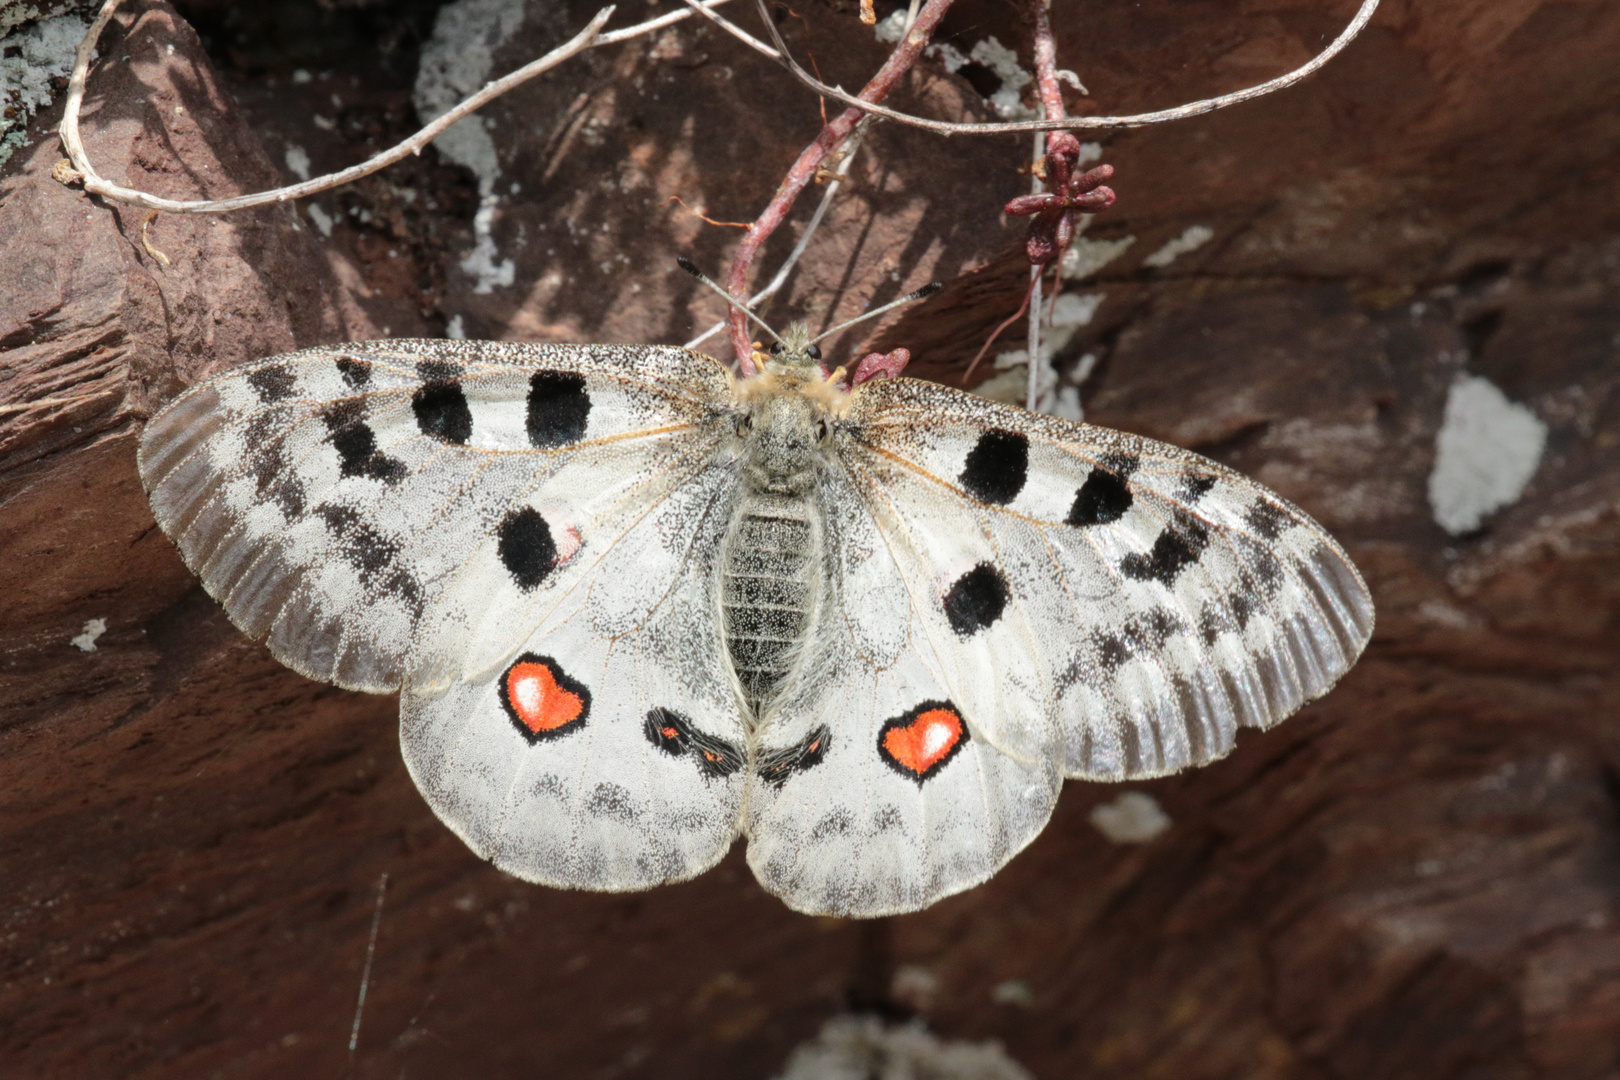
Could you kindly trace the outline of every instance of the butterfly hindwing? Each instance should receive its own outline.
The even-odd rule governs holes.
[[[1268,727],[1327,690],[1358,656],[1371,631],[1372,607],[1365,586],[1340,548],[1303,512],[1232,471],[1197,455],[1142,438],[1026,413],[932,384],[890,379],[858,390],[848,418],[852,441],[844,456],[914,595],[931,598],[916,611],[916,632],[926,637],[952,696],[987,740],[1019,758],[1051,757],[1067,775],[1112,779],[1164,774],[1228,753],[1238,726]]]
[[[914,633],[919,599],[909,591],[896,555],[849,479],[835,465],[823,472],[821,494],[828,534],[829,600],[797,688],[768,715],[759,730],[748,805],[749,863],[764,886],[801,912],[867,917],[917,909],[987,879],[1039,832],[1052,812],[1061,778],[1049,760],[1015,760],[981,739],[965,709],[957,705],[927,640]]]
[[[247,365],[189,391],[150,424],[142,440],[141,467],[157,519],[241,629],[266,641],[277,658],[307,675],[356,689],[431,688],[485,674],[511,656],[577,578],[636,521],[709,463],[723,434],[715,413],[729,399],[728,377],[712,360],[684,350],[393,340],[308,350]]]
[[[584,574],[513,659],[491,678],[455,683],[437,695],[408,689],[402,699],[401,745],[409,769],[433,810],[479,854],[514,876],[555,886],[617,891],[644,888],[693,876],[718,862],[737,834],[746,774],[749,735],[726,667],[717,606],[707,601],[736,479],[732,470],[715,465],[688,482],[670,502],[643,516]],[[627,591],[649,599],[633,620],[624,618],[620,598]]]

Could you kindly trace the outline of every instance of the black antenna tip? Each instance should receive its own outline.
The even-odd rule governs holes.
[[[929,283],[913,292],[907,299],[912,300],[922,299],[932,295],[942,290],[944,286],[942,282],[935,281]]]
[[[704,276],[702,272],[695,263],[688,257],[684,255],[678,255],[676,258],[677,265],[684,271],[690,275],[701,280]]]

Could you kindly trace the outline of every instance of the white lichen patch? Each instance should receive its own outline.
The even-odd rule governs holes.
[[[1182,255],[1189,253],[1205,245],[1214,237],[1214,232],[1211,228],[1201,225],[1193,225],[1184,230],[1180,235],[1168,241],[1142,261],[1143,265],[1158,269],[1166,268]]]
[[[71,73],[75,49],[85,32],[87,23],[72,15],[58,15],[20,28],[0,39],[0,166],[17,150],[26,144],[26,127],[34,113],[50,104],[56,95],[51,80],[65,78]]]
[[[1135,241],[1134,234],[1111,240],[1097,240],[1082,236],[1076,237],[1062,257],[1060,269],[1063,278],[1072,281],[1083,280],[1092,276],[1123,254]],[[1090,147],[1097,144],[1083,144]]]
[[[902,7],[893,12],[887,17],[877,22],[874,28],[875,37],[879,42],[887,44],[897,44],[900,40],[905,28],[908,15],[908,8]]]
[[[1019,65],[1016,52],[1002,45],[993,35],[973,46],[968,59],[990,69],[1001,81],[1000,87],[987,99],[987,103],[1005,120],[1020,120],[1036,118],[1038,114],[1022,103],[1022,90],[1033,81],[1033,76]]]
[[[1064,293],[1059,296],[1041,340],[1041,368],[1037,375],[1036,411],[1079,422],[1083,417],[1077,385],[1059,385],[1058,375],[1051,362],[1053,356],[1063,349],[1078,329],[1090,323],[1100,305],[1106,297],[1105,293],[1078,294]],[[994,357],[995,374],[972,390],[978,396],[1022,407],[1028,402],[1028,348],[1003,351]]]
[[[1436,460],[1428,481],[1428,495],[1435,521],[1450,534],[1460,535],[1478,528],[1485,516],[1518,500],[1538,467],[1546,444],[1547,426],[1528,407],[1510,402],[1494,384],[1479,376],[1464,376],[1453,384],[1448,394],[1441,427],[1436,440]]]
[[[966,55],[947,41],[931,45],[924,50],[925,54],[941,62],[947,72],[954,74],[971,61],[986,67],[1000,79],[1000,87],[984,101],[1004,120],[1034,119],[1039,115],[1023,103],[1023,90],[1034,81],[1032,74],[1020,65],[1016,51],[1001,44],[996,37],[990,36],[974,45]],[[904,31],[908,10],[902,7],[875,25],[874,32],[878,41],[888,44],[898,43]],[[1101,147],[1093,143],[1084,145],[1095,147],[1099,157]],[[1073,78],[1077,86],[1079,79],[1069,72],[1063,72]],[[1081,162],[1086,161],[1083,145]]]
[[[422,48],[412,99],[421,122],[429,123],[487,84],[493,68],[495,50],[516,34],[524,22],[524,0],[458,0],[439,9],[431,38]],[[435,139],[433,146],[448,159],[469,168],[479,180],[480,194],[490,194],[501,171],[488,119],[476,113],[457,122]]]
[[[1126,791],[1109,803],[1099,804],[1092,809],[1089,818],[1094,827],[1112,842],[1120,844],[1141,844],[1153,840],[1170,828],[1172,821],[1150,794],[1138,791]]]
[[[330,238],[333,230],[334,220],[319,204],[312,202],[305,205],[306,212],[312,222],[324,237]]]
[[[1019,1080],[1033,1080],[1033,1075],[1010,1057],[998,1041],[971,1042],[940,1039],[919,1022],[889,1025],[875,1016],[842,1016],[827,1021],[816,1038],[797,1047],[777,1080]]]
[[[87,621],[81,633],[71,638],[69,643],[76,648],[83,652],[89,653],[97,650],[96,642],[105,632],[107,628],[106,620],[101,618],[94,618]]]
[[[289,171],[301,181],[309,181],[311,174],[311,162],[308,154],[303,148],[296,146],[289,146],[284,153],[284,161]]]
[[[474,293],[485,294],[492,292],[494,288],[510,286],[515,281],[515,264],[511,258],[501,259],[493,237],[493,224],[499,208],[499,196],[485,194],[480,201],[480,207],[474,217],[474,248],[459,264],[464,272],[475,278]]]
[[[493,67],[495,50],[514,36],[524,23],[525,0],[458,0],[439,9],[432,36],[422,49],[412,98],[420,120],[427,124],[488,83]],[[500,198],[494,193],[501,170],[489,119],[475,113],[459,121],[437,137],[432,145],[448,159],[469,168],[477,178],[481,199],[474,221],[474,250],[460,263],[462,270],[475,278],[474,292],[487,293],[513,282],[516,270],[511,259],[500,259],[491,231]]]
[[[1060,294],[1054,306],[1050,320],[1052,328],[1068,330],[1071,336],[1074,330],[1090,323],[1100,305],[1106,298],[1105,292],[1083,294],[1067,293]],[[1066,344],[1068,335],[1063,339]]]

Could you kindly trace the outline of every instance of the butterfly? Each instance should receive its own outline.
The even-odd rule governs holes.
[[[1224,756],[1241,726],[1268,728],[1327,691],[1361,654],[1374,620],[1368,590],[1345,552],[1297,506],[1210,459],[1143,438],[1024,411],[926,381],[883,377],[846,388],[801,333],[790,333],[743,378],[703,354],[676,347],[388,340],[315,348],[251,362],[189,389],[149,422],[138,466],[158,522],[235,624],[300,674],[357,691],[400,693],[402,757],[431,809],[479,855],[516,877],[553,886],[623,892],[691,878],[716,864],[740,836],[761,885],[800,912],[861,917],[913,911],[988,879],[1045,827],[1065,776],[1114,781],[1163,775]]]

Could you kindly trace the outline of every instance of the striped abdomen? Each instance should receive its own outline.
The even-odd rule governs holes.
[[[722,600],[727,650],[750,710],[756,719],[762,715],[794,666],[810,627],[820,581],[820,528],[815,503],[809,498],[758,493],[744,497],[728,536],[722,562]]]

